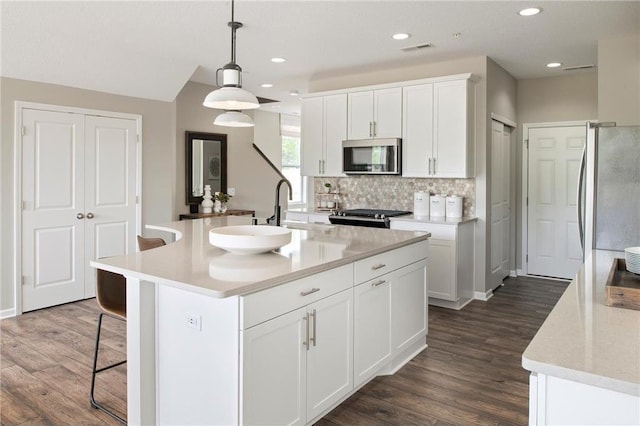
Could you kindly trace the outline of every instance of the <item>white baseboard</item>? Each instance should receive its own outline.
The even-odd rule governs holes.
[[[520,276],[526,275],[525,274],[523,269],[517,269],[516,272],[517,270],[517,275]]]
[[[518,275],[517,271],[515,270],[510,270],[509,276],[512,277],[517,277]]]
[[[480,292],[474,292],[474,299],[477,300],[487,301],[493,296],[493,292],[492,290],[488,290],[488,291],[484,293]]]
[[[0,319],[10,318],[11,317],[15,317],[16,315],[16,313],[15,308],[10,308],[8,309],[0,310]]]

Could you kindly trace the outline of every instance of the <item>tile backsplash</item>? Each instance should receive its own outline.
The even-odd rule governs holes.
[[[419,191],[427,191],[433,194],[458,195],[463,197],[463,216],[475,216],[475,179],[446,179],[424,178],[410,178],[395,176],[363,176],[314,178],[314,190],[315,194],[323,193],[324,183],[331,183],[333,192],[338,189],[341,209],[365,208],[394,209],[401,210],[413,210],[413,193]],[[318,207],[322,197],[326,196],[315,195],[314,206]]]

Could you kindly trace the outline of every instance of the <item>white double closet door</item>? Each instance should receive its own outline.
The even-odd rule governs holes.
[[[96,271],[89,264],[89,260],[134,252],[139,224],[136,202],[137,198],[138,163],[137,134],[138,123],[136,119],[100,116],[25,108],[22,112],[22,233],[21,237],[22,307],[23,312],[95,296]]]

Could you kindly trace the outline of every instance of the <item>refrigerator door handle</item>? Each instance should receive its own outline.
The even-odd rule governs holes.
[[[580,242],[581,247],[583,256],[585,252],[584,239],[584,222],[583,199],[583,186],[585,182],[585,164],[586,156],[587,144],[585,143],[580,163],[577,190],[577,218]]]

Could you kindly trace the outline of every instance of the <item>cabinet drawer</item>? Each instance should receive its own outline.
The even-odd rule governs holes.
[[[240,326],[243,330],[331,295],[353,286],[353,264],[349,264],[262,291],[245,296],[240,298],[241,310],[241,321]]]
[[[428,253],[428,241],[422,241],[417,243],[386,252],[355,262],[354,267],[354,282],[357,284],[364,282],[397,269],[401,267],[426,258]]]

